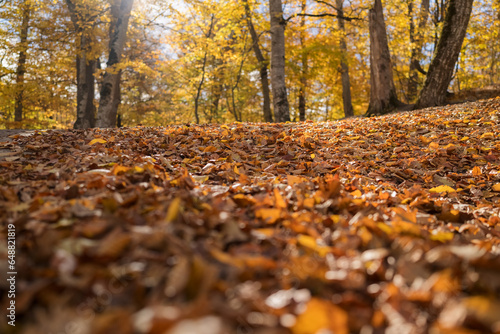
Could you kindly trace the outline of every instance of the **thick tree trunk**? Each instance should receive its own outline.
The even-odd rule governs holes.
[[[299,37],[300,43],[302,50],[301,58],[302,66],[302,70],[300,76],[300,83],[299,94],[298,99],[299,121],[306,121],[306,92],[307,86],[308,64],[308,55],[305,49],[305,23],[306,15],[301,17]],[[302,0],[301,9],[301,13],[305,13],[307,8],[307,4],[306,0]]]
[[[369,107],[366,114],[369,116],[380,115],[390,112],[402,105],[398,100],[394,84],[392,69],[392,64],[389,51],[386,33],[386,28],[383,14],[383,10],[381,0],[375,0],[373,8],[370,9],[369,14],[370,50],[371,77],[370,79],[371,87]]]
[[[80,53],[77,57],[77,119],[74,125],[74,129],[82,129],[93,128],[95,125],[95,107],[94,103],[95,93],[95,79],[94,75],[96,68],[96,60],[89,60],[87,57],[88,42],[86,37],[82,35],[80,43]]]
[[[25,0],[22,6],[23,12],[22,10],[23,15],[22,20],[20,34],[20,39],[19,48],[20,48],[16,72],[16,81],[15,104],[15,121],[20,123],[23,119],[23,106],[24,90],[26,67],[28,44],[28,40],[29,24],[31,12],[31,7],[29,3],[28,4],[29,0]]]
[[[472,9],[473,0],[449,0],[446,15],[444,21],[442,30],[433,59],[429,67],[425,83],[415,107],[417,109],[441,105],[445,103],[447,89],[451,81],[455,65],[458,59],[466,32]]]
[[[251,37],[252,37],[253,48],[255,55],[260,67],[260,78],[262,90],[263,98],[263,113],[265,122],[273,122],[273,116],[271,110],[271,104],[269,83],[268,76],[268,61],[264,57],[259,45],[259,38],[256,32],[252,21],[252,17],[250,8],[247,0],[243,0],[243,2],[245,9],[247,23]]]
[[[290,121],[289,105],[285,80],[285,36],[284,32],[286,23],[283,18],[282,4],[281,0],[269,0],[270,12],[271,38],[272,38],[271,49],[271,78],[273,97],[273,103],[276,122],[285,122]]]
[[[114,18],[110,31],[109,55],[106,72],[104,75],[100,92],[100,98],[96,126],[100,128],[116,127],[117,117],[117,110],[120,103],[120,85],[121,71],[115,67],[120,62],[124,48],[130,15],[133,3],[133,0],[116,0],[120,5],[116,4],[116,9],[113,14]]]
[[[345,37],[345,23],[343,17],[343,0],[336,0],[337,13],[338,17],[338,27],[341,34],[340,43],[340,49],[341,57],[340,70],[341,74],[342,88],[343,108],[345,117],[353,117],[354,115],[352,103],[350,83],[349,68],[347,62],[347,47]]]
[[[410,21],[410,28],[409,32],[411,45],[412,46],[409,68],[409,77],[407,91],[408,102],[412,102],[416,99],[418,92],[420,65],[420,61],[422,57],[423,37],[422,35],[427,22],[429,12],[430,0],[422,0],[418,18],[418,24],[417,31],[415,31],[415,24],[413,18],[413,0],[409,0],[408,7],[408,14]]]
[[[85,129],[95,127],[95,107],[94,103],[95,93],[95,75],[98,59],[89,59],[89,55],[91,50],[91,32],[85,30],[86,19],[77,7],[74,1],[70,0],[66,0],[67,4],[75,30],[80,36],[78,47],[78,53],[76,57],[77,81],[77,118],[74,124],[74,129]]]

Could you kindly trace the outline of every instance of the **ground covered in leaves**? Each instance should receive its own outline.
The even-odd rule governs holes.
[[[1,272],[11,272],[6,244],[9,223],[15,226],[16,328],[1,322],[2,333],[149,333],[154,334],[281,333],[305,334],[322,333],[500,333],[500,99],[496,99],[375,118],[358,118],[326,123],[188,125],[154,128],[143,127],[106,130],[36,132],[29,136],[13,135],[12,141],[0,143],[0,232]],[[7,281],[0,282],[2,311],[8,307]]]

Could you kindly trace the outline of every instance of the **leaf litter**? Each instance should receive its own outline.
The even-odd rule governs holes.
[[[0,162],[0,203],[2,268],[7,272],[7,223],[16,225],[16,297],[17,327],[1,327],[3,333],[265,333],[500,333],[500,99],[495,99],[373,118],[355,118],[337,122],[272,124],[238,123],[223,125],[185,125],[151,128],[144,127],[78,131],[38,131],[30,136],[15,135],[1,146],[15,153],[3,153]],[[2,305],[7,305],[6,285],[2,285]]]

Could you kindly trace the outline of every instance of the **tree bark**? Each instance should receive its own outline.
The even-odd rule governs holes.
[[[276,122],[285,122],[290,121],[289,105],[287,96],[287,92],[285,80],[285,36],[284,32],[286,23],[283,17],[282,3],[281,0],[269,0],[271,33],[271,78],[273,97],[273,103]]]
[[[466,32],[472,9],[473,0],[449,0],[446,15],[444,21],[443,26],[433,59],[429,67],[425,83],[415,107],[417,109],[435,106],[444,104],[446,100],[446,92],[452,78],[455,65],[458,59]]]
[[[78,50],[76,58],[77,80],[77,118],[73,126],[76,129],[82,129],[93,128],[95,125],[95,107],[94,103],[95,95],[95,73],[98,59],[89,59],[89,54],[91,50],[91,32],[85,30],[84,26],[87,20],[77,7],[74,1],[70,0],[66,1],[75,30],[81,36],[78,45]]]
[[[117,69],[116,65],[120,62],[124,48],[130,15],[133,3],[133,0],[115,0],[113,15],[114,22],[112,23],[110,31],[109,54],[106,71],[103,78],[100,93],[100,99],[97,117],[96,126],[100,128],[116,127],[118,107],[120,103],[120,88],[121,70]]]
[[[430,0],[422,0],[418,18],[418,22],[417,31],[415,31],[415,23],[413,19],[413,0],[409,0],[408,7],[408,14],[410,21],[410,29],[409,31],[411,47],[412,47],[411,52],[409,68],[409,77],[407,90],[408,102],[412,102],[416,99],[418,92],[420,61],[422,57],[423,38],[422,34],[425,28],[427,21],[429,12]]]
[[[342,88],[343,108],[345,117],[353,117],[354,115],[352,103],[350,83],[349,68],[347,62],[347,48],[345,36],[345,23],[343,17],[344,16],[343,9],[343,0],[336,0],[337,13],[338,17],[338,27],[341,34],[340,43],[340,51],[341,57],[340,70],[341,74]]]
[[[28,40],[29,24],[31,12],[31,7],[29,3],[30,0],[25,0],[22,5],[22,11],[23,15],[22,20],[20,34],[20,38],[19,49],[20,47],[16,72],[16,82],[15,105],[15,121],[20,123],[23,119],[23,106],[24,90],[26,67],[28,44]]]
[[[300,26],[299,38],[302,50],[301,58],[302,66],[302,70],[300,76],[299,101],[298,105],[299,115],[299,121],[306,121],[306,92],[307,86],[308,64],[308,57],[307,52],[305,49],[305,31],[304,33],[305,25],[305,21],[306,17],[302,15],[301,19]],[[306,0],[302,0],[301,8],[301,12],[304,13],[306,12],[307,4]]]
[[[205,50],[204,58],[203,59],[202,72],[202,76],[198,85],[194,103],[195,103],[194,114],[195,114],[196,124],[199,124],[200,120],[199,115],[199,100],[204,82],[205,78],[206,67],[208,55],[208,50]],[[206,38],[210,38],[214,24],[214,15],[212,15],[211,19],[211,23],[208,31],[206,35],[205,34]]]
[[[259,38],[255,30],[252,20],[251,11],[247,0],[243,0],[243,2],[245,9],[247,23],[252,40],[254,53],[259,64],[260,68],[260,78],[262,90],[263,98],[263,113],[265,122],[273,122],[273,116],[271,110],[271,104],[269,83],[268,76],[268,62],[263,55],[259,45]]]
[[[77,119],[74,124],[74,129],[82,129],[93,128],[95,125],[95,107],[94,103],[95,95],[95,81],[96,59],[88,59],[87,53],[89,45],[86,37],[81,35],[80,48],[81,53],[77,57],[76,61],[77,65]]]
[[[383,10],[381,0],[375,0],[373,6],[369,12],[370,51],[370,65],[371,75],[370,82],[371,86],[369,107],[366,114],[369,116],[380,115],[393,111],[401,105],[397,97],[393,79],[392,66],[386,33],[386,28],[383,14]]]

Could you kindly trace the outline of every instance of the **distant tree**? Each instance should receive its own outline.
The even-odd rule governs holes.
[[[418,15],[418,22],[416,25],[413,17],[414,9],[414,0],[410,0],[408,3],[408,14],[410,22],[409,30],[409,34],[411,46],[411,52],[409,68],[409,74],[407,92],[408,101],[411,102],[415,100],[418,94],[419,77],[419,73],[424,75],[427,73],[421,68],[420,61],[422,57],[422,49],[424,42],[423,33],[428,20],[429,12],[430,0],[422,0],[421,3]]]
[[[336,0],[338,27],[339,31],[341,35],[340,40],[340,51],[341,57],[340,68],[342,84],[342,88],[343,108],[345,117],[353,117],[354,115],[352,103],[350,82],[349,69],[347,62],[347,48],[345,36],[346,31],[345,28],[343,5],[343,0]]]
[[[301,68],[299,88],[299,95],[298,97],[299,101],[298,105],[299,115],[299,121],[306,121],[306,91],[308,83],[308,52],[306,48],[306,15],[301,16],[299,35],[299,39],[302,50],[301,55]],[[307,6],[307,0],[301,0],[301,13],[305,13]]]
[[[259,37],[257,33],[253,24],[252,17],[252,13],[249,5],[247,0],[243,0],[243,4],[245,8],[246,19],[248,27],[252,40],[252,47],[253,49],[260,68],[259,72],[263,97],[263,110],[264,120],[267,122],[273,122],[273,118],[271,110],[271,104],[269,83],[268,76],[268,62],[265,58],[261,50],[259,43]]]
[[[21,5],[22,21],[20,29],[19,54],[17,63],[16,76],[15,110],[15,121],[20,123],[23,119],[23,98],[25,87],[24,88],[25,82],[26,65],[28,49],[28,34],[30,25],[29,24],[32,8],[31,0],[24,0]]]
[[[424,86],[419,95],[415,108],[417,109],[435,106],[444,104],[446,100],[446,93],[452,78],[456,62],[457,62],[466,33],[472,10],[473,0],[448,0],[446,15],[444,19],[442,31],[434,54],[434,57],[429,67]]]
[[[283,17],[282,0],[269,0],[271,33],[271,78],[273,97],[273,102],[275,118],[277,122],[283,122],[290,121],[289,102],[288,104],[287,90],[285,80],[285,28],[286,22]]]
[[[119,65],[125,45],[126,38],[129,20],[133,4],[133,0],[115,0],[111,9],[112,13],[112,22],[110,26],[109,43],[109,53],[106,71],[103,78],[101,86],[99,106],[97,116],[96,126],[101,128],[116,127],[117,119],[117,112],[120,101],[120,88],[121,70],[118,65]]]

